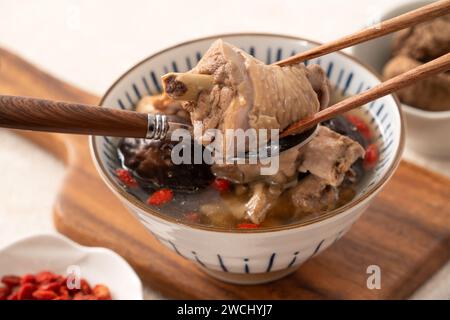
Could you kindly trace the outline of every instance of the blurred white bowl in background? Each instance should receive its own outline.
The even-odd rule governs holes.
[[[450,157],[450,111],[441,111],[439,112],[427,111],[402,103],[406,125],[406,145],[414,151],[426,155],[437,157]],[[363,43],[352,48],[351,51],[355,56],[372,67],[381,74],[384,65],[389,59],[391,55],[391,46],[392,34]],[[412,1],[397,6],[393,6],[382,14],[381,20],[386,20],[430,3],[435,1]]]

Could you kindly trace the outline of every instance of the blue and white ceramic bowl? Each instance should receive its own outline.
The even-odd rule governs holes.
[[[119,139],[108,137],[91,137],[92,154],[98,170],[105,182],[131,212],[135,214],[154,236],[171,250],[192,261],[211,275],[225,281],[243,284],[263,283],[280,278],[296,270],[304,261],[319,254],[347,232],[392,175],[400,160],[404,139],[402,117],[398,101],[392,96],[386,96],[364,107],[364,111],[379,133],[378,140],[380,152],[380,160],[372,176],[365,181],[354,200],[340,208],[295,224],[260,230],[227,230],[184,223],[153,210],[123,189],[113,171],[120,166],[115,151]],[[101,104],[105,106],[132,110],[142,96],[154,94],[160,91],[160,76],[170,71],[186,71],[194,66],[213,41],[219,37],[242,48],[266,63],[270,63],[318,45],[305,39],[269,34],[232,34],[200,39],[180,44],[157,53],[134,66],[115,82],[103,97]],[[375,73],[351,57],[343,53],[334,53],[305,63],[316,63],[322,66],[333,84],[344,94],[352,95],[367,89],[379,83],[380,79]]]

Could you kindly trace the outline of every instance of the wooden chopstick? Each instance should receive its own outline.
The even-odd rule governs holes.
[[[450,13],[450,0],[442,0],[422,7],[380,23],[375,26],[371,26],[352,34],[331,42],[327,43],[306,51],[280,61],[273,64],[281,66],[294,64],[346,48],[375,38],[403,29],[437,17],[445,15]]]
[[[281,138],[290,135],[297,134],[316,125],[321,122],[332,118],[337,115],[363,105],[369,102],[391,93],[418,81],[430,76],[450,69],[450,52],[440,57],[406,72],[381,83],[374,87],[364,92],[341,101],[309,117],[304,118],[290,126],[279,134]]]

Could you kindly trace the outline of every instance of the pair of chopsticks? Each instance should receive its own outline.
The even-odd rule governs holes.
[[[418,81],[430,76],[450,69],[450,52],[440,57],[402,74],[388,80],[362,93],[352,96],[333,105],[321,111],[292,124],[281,133],[280,137],[297,134],[337,115],[363,105],[369,102],[391,93]],[[404,14],[382,22],[375,26],[369,27],[355,33],[334,41],[319,46],[275,63],[275,65],[283,66],[295,64],[346,48],[403,29],[437,17],[443,16],[450,13],[450,0],[442,0],[422,7]]]

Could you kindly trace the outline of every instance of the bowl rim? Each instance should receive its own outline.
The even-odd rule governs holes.
[[[224,233],[247,234],[265,233],[290,230],[312,225],[329,219],[347,211],[357,206],[371,198],[390,178],[398,166],[400,162],[405,143],[405,133],[404,118],[401,105],[396,95],[391,94],[394,100],[400,119],[400,141],[392,163],[380,180],[375,184],[361,197],[335,209],[315,217],[291,224],[273,227],[258,229],[228,229],[217,227],[206,226],[182,221],[173,217],[158,212],[146,206],[143,202],[136,199],[118,185],[114,180],[109,177],[103,164],[99,159],[98,148],[94,136],[89,137],[91,153],[98,171],[106,183],[114,192],[122,197],[134,206],[147,214],[179,226],[204,231]],[[176,44],[165,48],[145,58],[134,65],[122,74],[107,90],[101,98],[99,105],[102,106],[106,98],[114,88],[119,83],[132,72],[148,61],[171,50],[187,45],[202,41],[217,39],[223,37],[246,36],[282,38],[287,40],[304,41],[319,46],[321,43],[306,38],[288,35],[269,33],[260,33],[245,32],[241,33],[227,33],[197,38]],[[342,51],[335,52],[340,54],[366,69],[378,80],[382,82],[381,76],[370,66],[362,62],[358,59]]]

